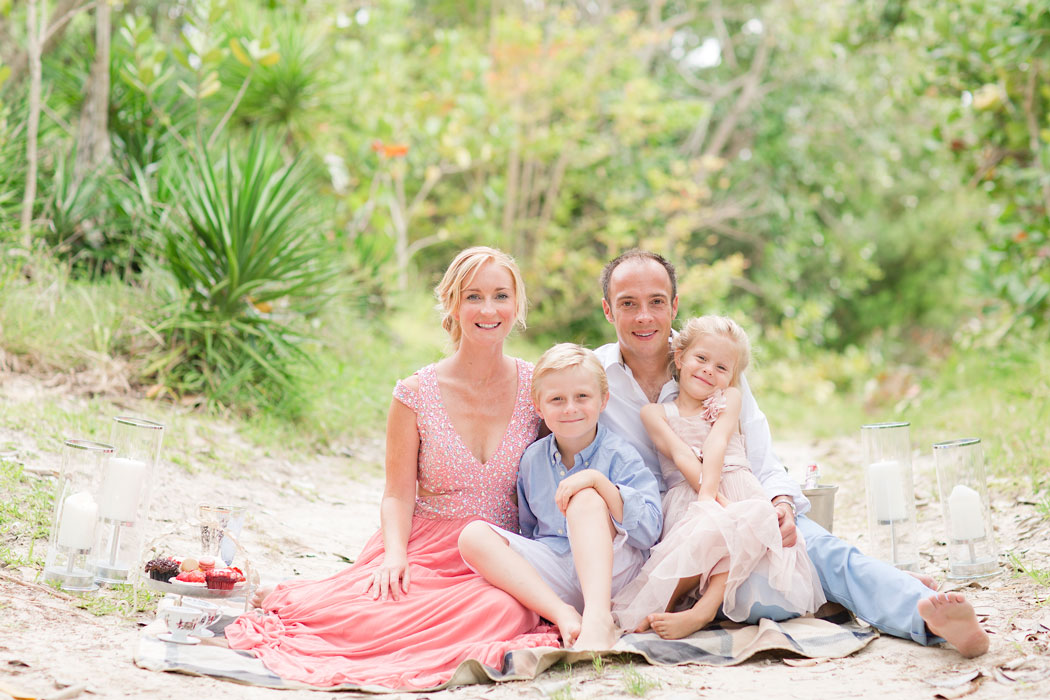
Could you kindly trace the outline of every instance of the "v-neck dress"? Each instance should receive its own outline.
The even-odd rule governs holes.
[[[559,647],[557,632],[510,595],[494,587],[469,568],[458,553],[458,536],[466,524],[478,518],[517,532],[516,482],[518,463],[526,447],[536,439],[539,422],[530,397],[532,365],[517,359],[518,389],[513,413],[497,451],[483,464],[469,450],[455,430],[443,403],[433,364],[418,371],[419,391],[415,392],[399,381],[393,396],[415,412],[420,439],[417,496],[408,545],[410,591],[399,600],[375,601],[366,591],[374,571],[382,564],[384,552],[381,530],[373,535],[352,567],[324,580],[282,582],[264,602],[265,614],[245,614],[225,629],[231,648],[253,651],[280,678],[326,687],[344,684],[402,689],[430,688],[450,679],[458,665],[469,658],[501,670],[506,652],[529,647]]]

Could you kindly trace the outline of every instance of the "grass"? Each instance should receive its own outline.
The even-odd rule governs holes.
[[[6,495],[0,502],[0,529],[4,534],[0,546],[0,563],[9,566],[30,566],[42,568],[44,564],[43,557],[52,517],[54,493],[49,483],[26,474],[20,464],[0,459],[0,491]]]
[[[141,613],[149,612],[155,609],[157,600],[163,596],[140,587],[137,588],[129,584],[117,584],[92,593],[85,593],[76,596],[75,607],[85,610],[96,616],[103,616],[116,614],[126,618],[132,618]]]
[[[623,673],[623,685],[626,692],[637,697],[644,697],[649,691],[660,687],[660,683],[643,675],[633,667],[633,664],[629,664]]]
[[[1018,490],[1039,494],[1050,490],[1050,472],[1047,468],[1047,456],[1050,452],[1050,434],[1045,427],[1050,421],[1050,342],[1038,332],[1028,331],[1006,339],[994,347],[958,345],[943,361],[934,359],[924,368],[891,367],[851,352],[838,356],[823,354],[756,367],[752,387],[772,427],[775,441],[778,435],[800,434],[810,437],[858,435],[861,424],[902,419],[911,423],[912,447],[929,455],[934,443],[964,437],[980,437],[983,445],[989,476],[1004,480]],[[1050,518],[1050,503],[1044,495],[1044,511]]]
[[[1030,566],[1025,563],[1018,554],[1011,552],[1007,555],[1010,565],[1013,567],[1015,576],[1027,576],[1034,582],[1039,585],[1045,587],[1050,587],[1050,568],[1039,568]]]

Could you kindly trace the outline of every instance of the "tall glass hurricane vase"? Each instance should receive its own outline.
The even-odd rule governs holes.
[[[872,554],[904,570],[918,571],[919,562],[909,425],[906,421],[864,425],[861,429],[869,529],[872,542]]]

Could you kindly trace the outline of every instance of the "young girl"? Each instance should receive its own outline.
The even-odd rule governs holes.
[[[773,505],[749,467],[739,423],[741,398],[737,380],[750,361],[749,339],[737,323],[725,317],[705,316],[690,320],[673,342],[673,358],[680,394],[672,403],[650,404],[642,409],[642,420],[660,455],[661,469],[668,488],[663,498],[664,534],[637,578],[617,595],[612,608],[622,628],[640,632],[651,628],[664,639],[685,638],[712,621],[721,607],[725,616],[734,621],[747,620],[755,603],[778,607],[784,618],[815,611],[825,600],[818,576],[808,556],[800,534],[796,545],[784,549]],[[740,586],[755,571],[768,578],[772,600],[755,600],[752,586]]]

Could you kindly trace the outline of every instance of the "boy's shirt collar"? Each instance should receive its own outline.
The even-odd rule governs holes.
[[[575,457],[574,464],[570,466],[566,465],[567,469],[574,469],[582,462],[585,468],[589,466],[590,462],[602,441],[603,441],[605,433],[609,430],[603,425],[598,422],[595,438],[582,450]],[[548,435],[549,443],[547,450],[550,462],[554,467],[563,464],[561,452],[559,451],[555,434]]]

